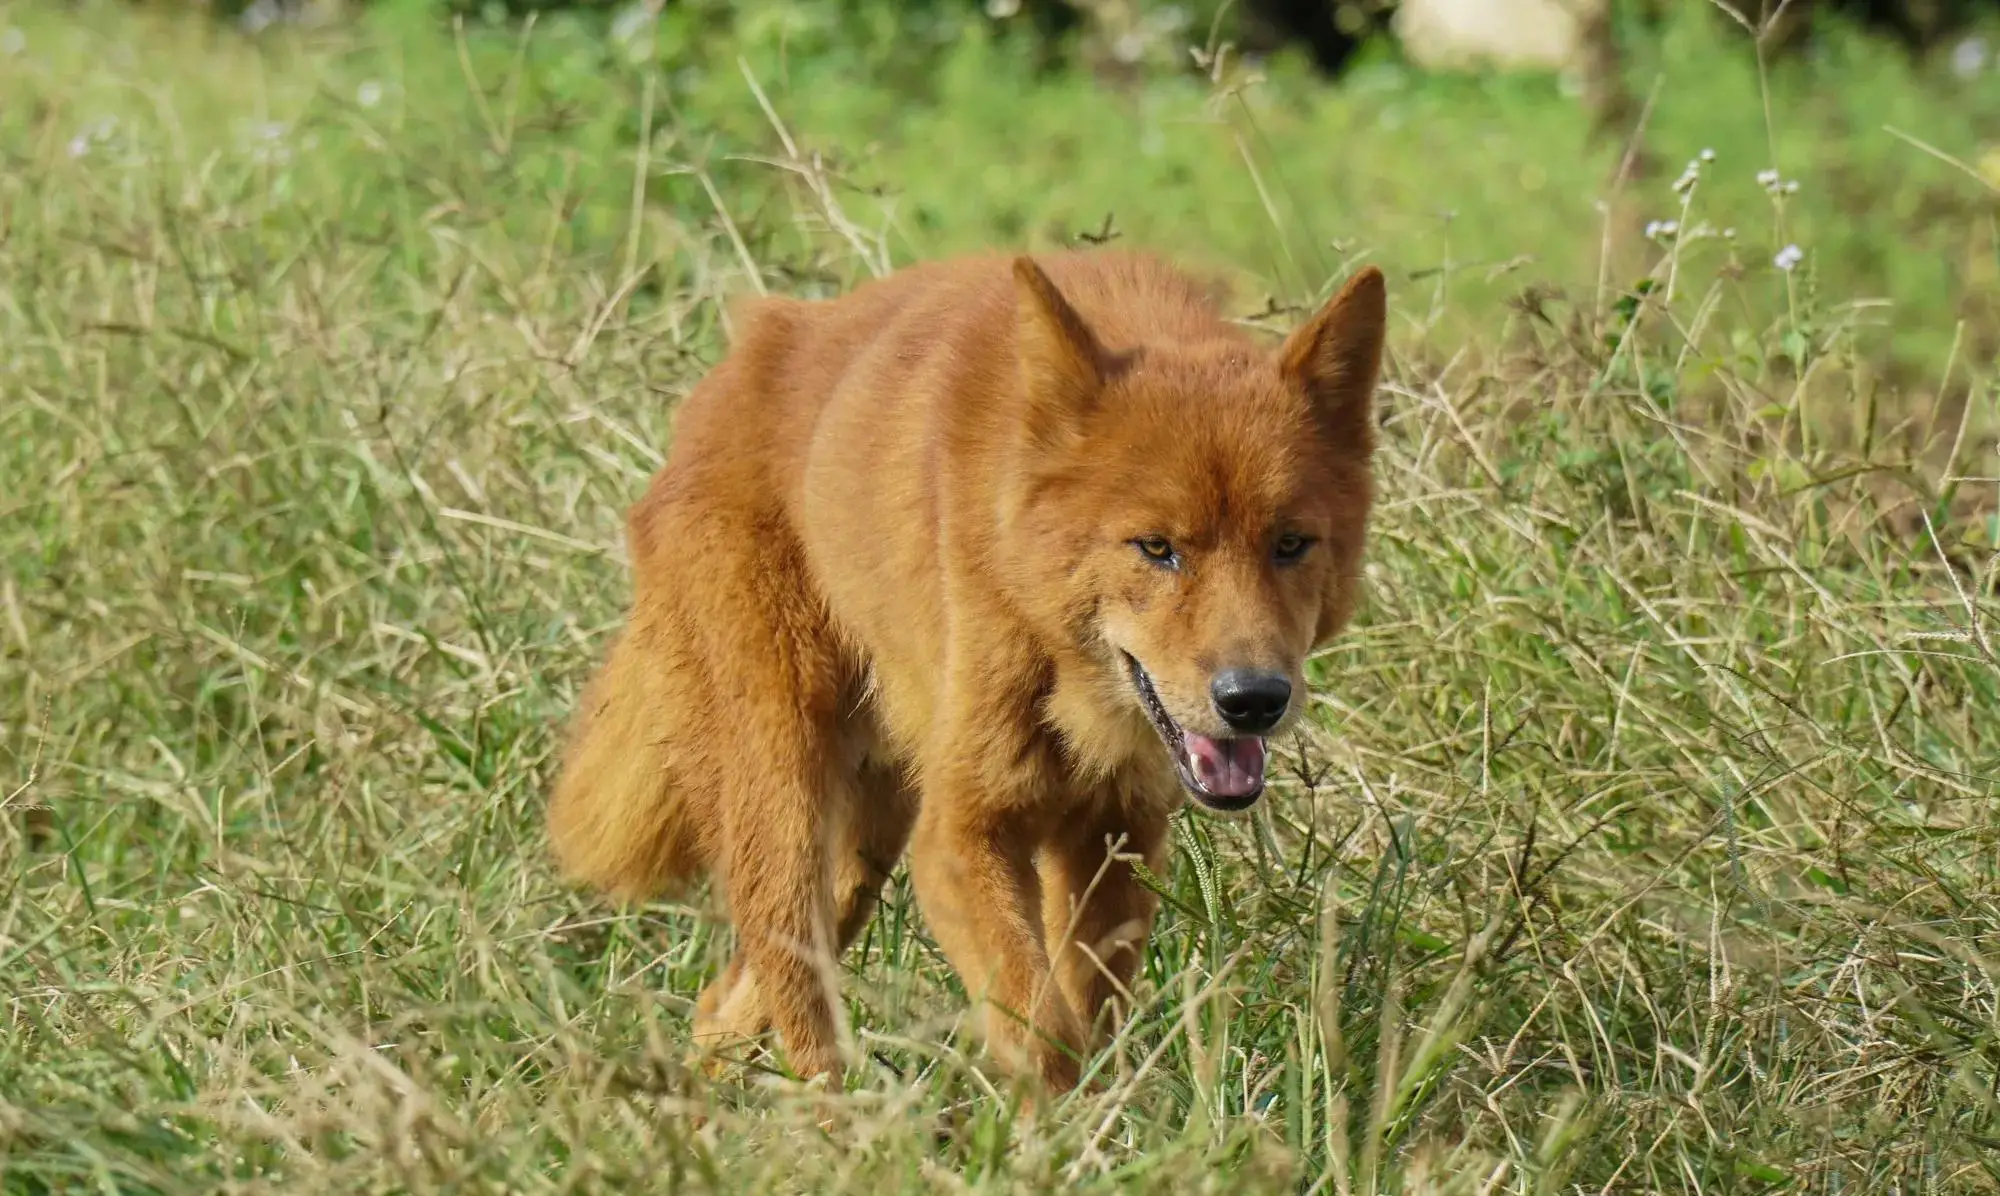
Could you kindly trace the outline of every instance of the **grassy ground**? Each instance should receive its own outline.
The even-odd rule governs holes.
[[[751,30],[647,72],[580,27],[474,31],[462,45],[392,10],[357,29],[265,48],[119,9],[0,9],[0,799],[0,1191],[1091,1190],[1274,1192],[1990,1192],[2000,1188],[2000,660],[1995,654],[1994,189],[1976,176],[2000,126],[1997,78],[1934,80],[1845,38],[1819,64],[1775,72],[1768,129],[1753,60],[1706,21],[1676,22],[1634,68],[1667,176],[1609,189],[1619,146],[1594,147],[1552,82],[1419,80],[1384,61],[1324,94],[1282,69],[1249,91],[1152,76],[1121,90],[1033,72],[1008,41],[974,41],[917,79]],[[606,909],[556,884],[537,827],[556,731],[625,600],[618,519],[660,458],[673,400],[720,350],[717,297],[755,285],[814,294],[934,251],[1097,232],[1108,210],[1124,235],[1236,270],[1241,310],[1276,325],[1362,255],[1391,267],[1398,320],[1369,608],[1319,666],[1318,717],[1254,823],[1185,820],[1136,1020],[1101,1064],[1109,1086],[1014,1125],[962,1024],[962,1001],[901,883],[847,966],[858,1068],[830,1132],[781,1078],[750,1072],[707,1083],[681,1068],[688,1001],[727,944],[697,908]],[[1689,194],[1670,177],[1705,145],[1717,153]],[[1800,191],[1772,198],[1753,177],[1775,161]],[[1650,218],[1719,234],[1646,242]],[[1880,129],[1887,123],[1968,165],[1962,172]]]

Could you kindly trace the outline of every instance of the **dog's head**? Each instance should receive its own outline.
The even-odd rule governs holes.
[[[1194,799],[1215,810],[1245,810],[1263,793],[1266,739],[1285,730],[1305,705],[1305,656],[1344,626],[1356,606],[1363,536],[1371,502],[1372,402],[1386,324],[1383,275],[1366,268],[1272,354],[1232,337],[1201,343],[1107,345],[1041,269],[1025,257],[1015,263],[1023,435],[1019,488],[1003,513],[1014,562],[1062,604],[1050,614],[1098,673],[1093,703],[1124,716],[1143,711]]]

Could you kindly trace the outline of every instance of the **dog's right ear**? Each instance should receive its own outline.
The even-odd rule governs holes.
[[[1016,295],[1017,355],[1030,434],[1045,444],[1053,444],[1095,400],[1104,383],[1102,351],[1093,333],[1040,267],[1029,257],[1021,256],[1013,264]]]
[[[1371,265],[1359,270],[1337,294],[1285,341],[1280,353],[1281,367],[1310,395],[1327,428],[1343,441],[1366,449],[1372,447],[1372,397],[1379,376],[1387,322],[1385,280],[1380,269]]]

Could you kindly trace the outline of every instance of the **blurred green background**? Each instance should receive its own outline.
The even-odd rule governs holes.
[[[1694,272],[1737,279],[1724,298],[1757,326],[1797,309],[1799,284],[1815,293],[1817,327],[1868,326],[1857,344],[1903,388],[1934,386],[1955,348],[1958,367],[1989,364],[2000,345],[2000,277],[1993,225],[2000,188],[2000,90],[1993,5],[1963,1],[1788,4],[1774,23],[1704,0],[1613,4],[1570,68],[1424,70],[1412,64],[1386,4],[1199,4],[825,0],[740,4],[687,0],[659,4],[504,7],[384,0],[357,11],[283,7],[260,1],[216,16],[216,30],[257,29],[235,60],[260,77],[260,115],[240,114],[240,77],[206,79],[218,120],[186,129],[195,142],[261,119],[349,143],[365,122],[391,122],[410,169],[449,168],[456,155],[424,160],[424,143],[504,135],[506,169],[560,177],[565,159],[595,156],[650,134],[648,204],[695,241],[720,234],[710,196],[770,195],[775,116],[803,155],[820,155],[850,217],[896,262],[1000,243],[1048,245],[1106,231],[1244,276],[1248,286],[1295,298],[1362,253],[1434,301],[1406,309],[1447,353],[1525,294],[1562,297],[1593,318],[1665,255],[1673,239],[1646,233],[1675,223]],[[573,234],[619,236],[629,199],[624,182],[608,180],[573,213]],[[17,104],[0,121],[39,123],[48,139],[90,134],[90,95],[70,93],[60,115]],[[468,69],[513,111],[537,115],[503,132],[465,93]],[[38,48],[73,36],[64,18],[25,9],[18,23]],[[1685,162],[1713,153],[1692,196],[1671,189]],[[795,225],[744,218],[754,237],[798,236]],[[342,171],[332,145],[288,169]],[[1803,268],[1789,281],[1772,264],[1794,244]],[[310,58],[300,44],[338,37],[339,56]],[[462,30],[464,55],[424,51]],[[32,74],[43,58],[31,49],[6,68]],[[358,220],[381,195],[354,197]]]

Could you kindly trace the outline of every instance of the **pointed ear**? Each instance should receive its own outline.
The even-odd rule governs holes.
[[[1354,275],[1338,293],[1286,340],[1280,352],[1280,367],[1310,394],[1328,428],[1337,436],[1365,447],[1372,446],[1372,399],[1378,377],[1386,329],[1385,279],[1380,269],[1369,265]]]
[[[1102,351],[1093,333],[1032,258],[1016,257],[1013,266],[1016,295],[1017,352],[1030,434],[1045,442],[1059,436],[1095,399],[1103,383]]]

